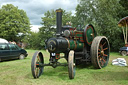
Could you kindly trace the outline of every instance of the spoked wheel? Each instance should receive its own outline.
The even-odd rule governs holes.
[[[74,51],[70,51],[69,53],[68,60],[68,67],[69,77],[70,79],[74,79],[75,73],[75,64]]]
[[[91,61],[94,67],[98,69],[100,69],[106,66],[107,66],[109,59],[109,52],[110,50],[109,43],[106,37],[104,36],[97,36],[99,37],[95,37],[92,43],[91,48]]]
[[[43,66],[39,66],[39,64],[44,64],[44,60],[43,55],[41,52],[38,51],[34,53],[31,64],[31,68],[32,74],[34,78],[39,78],[39,77],[43,72],[44,67]]]
[[[121,55],[124,56],[128,55],[127,54],[127,52],[125,51],[121,51]]]

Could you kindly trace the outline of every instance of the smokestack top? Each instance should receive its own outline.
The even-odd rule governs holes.
[[[57,9],[56,12],[62,12],[62,9]]]

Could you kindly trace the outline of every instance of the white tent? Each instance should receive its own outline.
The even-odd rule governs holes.
[[[4,39],[0,38],[0,43],[8,43],[8,41]]]

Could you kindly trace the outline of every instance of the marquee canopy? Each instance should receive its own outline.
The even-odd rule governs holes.
[[[118,22],[118,26],[121,27],[126,27],[126,23],[128,26],[128,16],[123,18]]]

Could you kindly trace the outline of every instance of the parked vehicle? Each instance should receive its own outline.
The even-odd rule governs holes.
[[[26,56],[27,58],[27,54],[28,55],[26,50],[22,49],[16,45],[15,44],[5,43],[0,43],[0,62],[2,60],[15,59],[15,58],[24,59]]]
[[[0,38],[0,43],[8,43],[8,41],[6,39]]]
[[[121,47],[119,51],[119,53],[123,56],[127,56],[128,54],[128,47]]]

